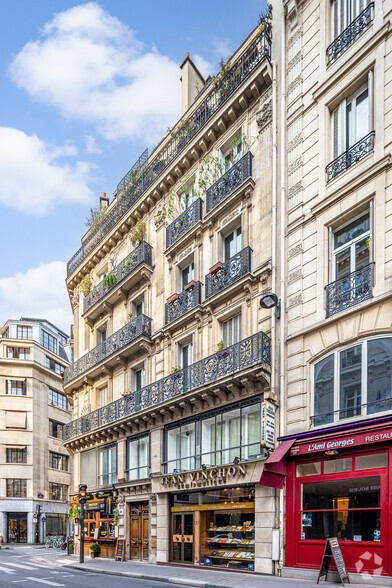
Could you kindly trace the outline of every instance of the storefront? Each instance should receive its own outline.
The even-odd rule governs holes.
[[[27,513],[22,513],[15,512],[11,513],[7,513],[7,536],[6,540],[9,543],[27,543]]]
[[[89,555],[90,543],[98,543],[101,549],[100,554],[101,557],[114,557],[117,534],[117,527],[115,522],[114,513],[116,506],[116,499],[111,491],[90,496],[92,498],[87,500],[84,510],[84,534],[85,542],[84,549],[85,555]],[[75,536],[80,539],[80,523],[75,526]],[[76,496],[71,504],[78,504],[78,497]]]
[[[392,576],[392,523],[390,519],[392,512],[392,417],[384,417],[372,421],[331,427],[297,436],[287,454],[286,517],[286,567],[291,568],[319,569],[326,537],[338,537],[348,572]],[[280,440],[288,443],[288,438]]]

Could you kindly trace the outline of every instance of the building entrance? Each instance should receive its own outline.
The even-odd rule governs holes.
[[[7,539],[9,543],[27,543],[27,513],[8,513],[7,518]]]
[[[130,522],[130,556],[131,560],[148,561],[149,545],[149,509],[148,502],[147,502],[135,505],[131,505]]]
[[[193,563],[194,553],[194,513],[172,513],[172,561],[186,563]]]

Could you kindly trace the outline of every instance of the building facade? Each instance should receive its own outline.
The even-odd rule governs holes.
[[[0,332],[0,528],[5,543],[34,543],[43,542],[46,536],[66,534],[67,496],[71,481],[71,458],[62,444],[63,429],[71,417],[68,402],[63,390],[62,380],[65,369],[69,366],[72,356],[68,336],[48,321],[28,318],[18,320],[8,320]]]
[[[392,511],[392,230],[391,152],[392,140],[392,73],[391,2],[290,0],[273,3],[275,23],[280,21],[281,43],[278,84],[280,140],[286,148],[280,152],[282,208],[286,221],[285,252],[282,267],[281,295],[285,305],[281,327],[284,333],[283,383],[280,404],[282,414],[280,456],[286,455],[288,464],[285,497],[285,553],[281,555],[282,574],[287,576],[314,577],[320,567],[326,537],[338,537],[349,573],[379,576],[388,584],[392,575],[391,515]]]
[[[113,556],[116,537],[126,539],[126,558],[159,563],[168,562],[273,573],[272,531],[276,526],[276,492],[259,483],[267,446],[260,415],[274,412],[277,398],[271,361],[271,340],[275,335],[275,322],[269,310],[259,309],[260,295],[272,289],[276,274],[276,206],[272,181],[274,140],[272,121],[273,69],[271,63],[271,16],[269,12],[214,79],[204,80],[188,55],[181,65],[183,116],[150,156],[144,153],[120,183],[111,203],[103,196],[98,220],[82,239],[82,246],[69,262],[67,284],[74,313],[74,364],[65,370],[64,387],[74,409],[73,420],[64,429],[64,444],[74,457],[74,492],[80,483],[86,483],[90,494],[84,528],[87,544],[98,540],[103,555]]]

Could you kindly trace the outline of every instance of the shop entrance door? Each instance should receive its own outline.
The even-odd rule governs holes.
[[[147,561],[148,559],[149,545],[149,507],[147,502],[131,506],[130,525],[130,556],[132,560]]]
[[[7,516],[7,527],[8,543],[27,543],[27,513],[9,513]]]
[[[194,553],[194,513],[172,513],[172,561],[186,563],[193,563]]]

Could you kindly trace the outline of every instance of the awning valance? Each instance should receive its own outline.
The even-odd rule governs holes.
[[[296,440],[295,437],[294,439],[284,440],[279,446],[270,456],[265,462],[259,484],[275,488],[283,489],[285,477],[287,472],[287,467],[285,459],[286,454],[287,454]]]

